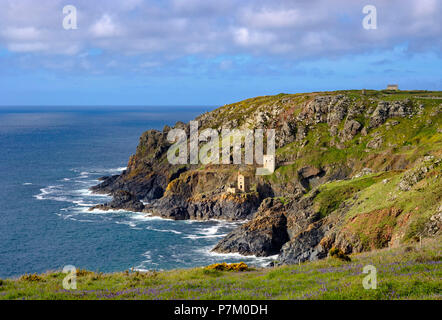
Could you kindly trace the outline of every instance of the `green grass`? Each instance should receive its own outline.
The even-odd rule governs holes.
[[[391,176],[394,173],[388,172],[381,173],[367,175],[359,178],[348,180],[344,180],[332,182],[321,185],[318,189],[319,193],[314,199],[316,211],[320,213],[320,217],[322,218],[333,212],[335,210],[346,200],[350,198],[358,192],[365,189],[378,182]]]
[[[0,299],[224,299],[228,300],[255,299],[441,299],[442,287],[441,251],[442,243],[439,239],[426,240],[421,248],[418,244],[412,246],[380,250],[351,256],[352,262],[344,262],[334,258],[329,258],[315,262],[271,268],[262,268],[244,272],[225,272],[200,268],[147,273],[129,272],[107,274],[84,272],[77,279],[77,290],[63,290],[62,281],[66,275],[59,272],[42,274],[34,281],[23,279],[9,279],[0,281]],[[362,282],[365,276],[362,272],[364,265],[374,265],[377,269],[378,288],[374,290],[367,290],[363,288]]]
[[[417,184],[409,191],[399,191],[398,185],[404,173],[393,172],[389,172],[390,178],[385,182],[379,181],[360,192],[358,199],[353,207],[349,211],[347,215],[350,217],[362,212],[369,212],[385,208],[394,207],[400,208],[405,212],[409,212],[416,210],[422,213],[435,209],[440,203],[441,199],[442,179],[440,179],[441,171],[440,167],[432,170],[427,177]]]

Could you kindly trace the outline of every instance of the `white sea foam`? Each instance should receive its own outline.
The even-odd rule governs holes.
[[[40,189],[41,192],[42,193],[32,196],[38,200],[50,200],[62,202],[69,202],[68,198],[61,193],[61,189],[59,189],[63,186],[57,185],[55,186],[49,186],[45,188]]]
[[[110,199],[111,197],[108,195],[104,194],[100,194],[94,193],[89,189],[81,189],[73,191],[73,192],[83,196],[91,197],[108,198]]]
[[[258,257],[255,255],[250,255],[246,256],[238,253],[224,253],[212,252],[213,246],[208,246],[210,247],[205,247],[194,250],[199,253],[213,258],[213,257],[221,259],[229,259],[242,260],[258,266],[266,266],[271,262],[277,259],[278,255],[269,256],[265,257]]]
[[[194,240],[198,239],[211,238],[218,238],[223,237],[227,234],[219,234],[218,231],[222,224],[217,225],[206,228],[202,228],[198,229],[196,234],[189,235],[184,237],[185,238]]]
[[[96,223],[97,221],[85,219],[78,219],[73,217],[69,217],[70,220],[80,222],[92,223]]]
[[[126,167],[119,167],[115,168],[96,168],[88,169],[88,171],[82,171],[78,169],[71,169],[71,171],[78,173],[81,175],[91,175],[93,174],[98,175],[102,174],[101,175],[109,173],[117,173],[125,171],[128,168]]]
[[[81,207],[87,207],[89,208],[95,205],[98,205],[96,204],[86,203],[82,200],[73,200],[72,203],[77,205]]]
[[[28,186],[33,184],[29,182],[28,182],[23,183],[24,186]]]
[[[85,179],[89,178],[89,174],[91,173],[88,172],[81,172],[79,176],[75,177],[78,179]]]
[[[164,220],[163,218],[156,216],[150,215],[152,214],[140,213],[132,213],[130,217],[132,219],[142,221],[160,220]]]
[[[152,261],[152,256],[150,251],[147,251],[145,252],[141,255],[145,258],[147,258],[141,263],[151,263]]]
[[[91,186],[94,184],[90,182],[92,181],[86,180],[88,181],[74,180],[75,183],[78,183],[87,185]]]
[[[155,231],[160,232],[168,232],[176,234],[181,234],[183,233],[175,230],[168,229],[170,230],[158,229],[156,229],[149,226],[150,227],[146,227],[147,230]]]
[[[134,228],[137,226],[136,223],[128,221],[117,221],[114,223],[119,224],[128,225],[129,227]],[[141,231],[141,228],[137,228],[140,229]]]
[[[99,214],[116,213],[127,213],[128,211],[120,209],[115,209],[103,210],[95,208],[91,210],[88,210],[88,212],[91,212],[95,214]]]
[[[228,234],[218,234],[216,235],[210,235],[202,236],[194,235],[190,235],[183,237],[185,238],[193,240],[201,239],[216,238],[221,238],[227,235]]]

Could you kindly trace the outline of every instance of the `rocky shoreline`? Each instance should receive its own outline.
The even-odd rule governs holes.
[[[427,211],[418,213],[402,208],[407,201],[415,201],[410,192],[424,183],[435,184],[437,190],[439,182],[434,177],[440,175],[441,147],[436,143],[435,148],[419,156],[419,141],[413,146],[413,136],[406,137],[407,126],[432,126],[436,128],[430,132],[433,141],[440,141],[441,105],[434,102],[427,106],[411,94],[407,97],[395,100],[382,100],[386,94],[357,95],[353,93],[316,93],[301,95],[281,95],[261,100],[257,98],[220,108],[197,117],[200,128],[275,128],[276,132],[278,170],[269,177],[253,176],[256,166],[234,165],[170,165],[166,157],[170,144],[167,140],[167,133],[174,128],[181,128],[190,136],[189,124],[179,122],[172,128],[166,126],[162,131],[150,130],[142,135],[135,154],[129,160],[127,170],[117,176],[103,177],[100,184],[91,188],[92,192],[112,195],[114,200],[90,209],[111,210],[120,209],[149,214],[175,220],[208,220],[247,221],[229,234],[212,249],[217,252],[262,256],[278,255],[276,264],[290,264],[326,258],[331,248],[338,248],[345,253],[360,252],[413,240],[417,236],[433,236],[440,233],[440,217],[442,208],[438,207],[436,202],[426,206]],[[395,201],[381,205],[374,205],[367,190],[374,187],[387,189],[396,196]],[[247,172],[251,180],[252,190],[240,193],[230,193],[228,186],[234,184],[238,171]],[[440,190],[431,201],[442,198]],[[371,234],[366,234],[363,225],[368,223],[367,230],[372,230]],[[406,157],[413,149],[417,156]]]

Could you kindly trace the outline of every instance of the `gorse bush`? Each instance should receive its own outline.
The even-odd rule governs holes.
[[[77,269],[76,271],[76,275],[80,277],[85,276],[91,275],[95,273],[93,272],[88,270],[82,269]]]
[[[25,281],[33,282],[37,282],[42,280],[42,277],[41,277],[36,274],[26,274],[22,276],[21,275],[20,280]]]
[[[241,263],[234,263],[230,264],[224,263],[218,263],[210,265],[204,268],[207,270],[227,271],[248,271],[250,270],[248,266],[243,262],[239,262]]]

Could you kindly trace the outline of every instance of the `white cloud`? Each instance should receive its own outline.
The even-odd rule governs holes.
[[[244,27],[234,30],[234,38],[235,42],[241,46],[247,47],[262,46],[267,46],[275,39],[275,35],[269,32],[251,31]]]
[[[242,19],[248,26],[260,28],[284,28],[298,26],[304,24],[306,19],[301,15],[299,10],[295,9],[281,10],[274,10],[267,8],[258,11],[254,10],[248,10],[243,13]]]
[[[442,35],[440,19],[442,6],[439,0],[409,0],[371,1],[378,9],[378,30],[367,31],[363,29],[361,23],[363,17],[362,10],[366,0],[343,1],[311,0],[307,1],[275,0],[271,2],[263,0],[227,0],[223,1],[201,0],[165,0],[160,2],[152,0],[131,0],[127,1],[107,0],[75,0],[78,11],[78,30],[63,30],[62,25],[62,8],[65,3],[61,0],[27,0],[15,0],[4,3],[0,12],[0,45],[16,52],[38,52],[46,54],[74,55],[90,48],[100,49],[114,60],[119,56],[156,54],[165,59],[179,58],[190,54],[206,56],[246,54],[264,57],[276,55],[292,60],[307,57],[337,56],[354,53],[364,53],[374,50],[390,49],[406,42],[412,50],[436,50],[440,55],[442,44]],[[149,61],[145,56],[139,61]]]
[[[121,27],[117,26],[114,22],[111,16],[107,14],[104,14],[97,22],[93,24],[91,28],[91,32],[94,37],[101,38],[112,37],[120,35],[122,31]]]
[[[414,3],[413,8],[414,15],[419,18],[420,17],[424,17],[431,16],[436,12],[438,11],[438,5],[437,0],[419,0]]]

